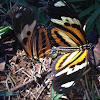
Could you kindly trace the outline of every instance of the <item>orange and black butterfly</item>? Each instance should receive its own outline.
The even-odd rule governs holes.
[[[20,4],[17,4],[13,7],[12,12],[12,23],[14,27],[14,30],[19,40],[23,46],[28,55],[29,58],[33,58],[44,57],[48,55],[50,51],[51,47],[50,41],[49,40],[47,31],[43,25],[38,22],[35,14],[30,8],[24,5]]]
[[[82,28],[81,24],[75,12],[70,5],[70,4],[63,0],[49,0],[47,10],[51,20],[51,24],[48,30],[50,36],[49,36],[53,42],[51,43],[54,43],[54,46],[58,47],[60,46],[70,52],[63,55],[58,56],[54,61],[51,66],[52,68],[53,73],[54,71],[53,87],[56,92],[61,94],[66,93],[69,89],[73,87],[80,78],[82,75],[87,65],[87,58],[89,45],[87,45]],[[60,51],[60,48],[59,49]]]

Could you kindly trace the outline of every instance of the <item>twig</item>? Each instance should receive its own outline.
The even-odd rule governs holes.
[[[20,88],[21,88],[31,82],[34,81],[34,78],[31,79],[26,82],[22,84],[17,86],[17,87],[11,89],[10,91],[13,92],[19,89]]]
[[[36,100],[36,96],[31,92],[30,91],[30,96],[32,100],[33,100],[33,96],[35,99]]]
[[[10,91],[8,83],[9,80],[10,82],[14,88],[14,85],[12,81],[8,75],[6,81],[6,86],[8,90],[9,91]]]
[[[95,83],[95,81],[93,81],[93,83],[97,93],[97,95],[100,95],[100,94]]]
[[[86,70],[83,74],[83,76],[91,70],[90,66],[89,69]]]
[[[27,76],[31,78],[31,76],[24,71],[22,70],[23,73]]]
[[[38,93],[41,93],[37,96],[36,100],[38,100],[39,97],[45,88],[49,83],[51,80],[52,79],[48,79],[45,83],[45,84],[44,88],[42,84],[42,88],[43,87],[41,91]]]
[[[87,90],[91,98],[91,94],[89,90],[87,79],[87,78],[85,74],[85,78],[86,86]]]
[[[83,100],[90,100],[90,98],[86,89],[85,90],[85,94],[83,98]],[[86,98],[85,96],[86,94]]]
[[[25,68],[21,68],[14,73],[12,74],[15,74],[19,72],[21,70]]]
[[[42,73],[41,69],[42,67],[40,63],[40,68],[38,72],[40,75]]]

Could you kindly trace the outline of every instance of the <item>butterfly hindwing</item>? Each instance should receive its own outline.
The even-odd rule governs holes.
[[[50,40],[49,39],[47,30],[42,26],[38,31],[37,41],[38,39],[37,44],[37,49],[39,57],[44,57],[49,55],[51,48]]]
[[[81,24],[75,12],[69,4],[62,0],[56,1],[58,0],[50,0],[48,4],[47,10],[51,20],[51,24],[48,30],[49,30],[50,36],[51,34],[51,38],[54,44],[55,42],[55,45],[60,46],[69,46],[74,47],[86,44],[86,42],[84,36],[84,32],[83,32]]]
[[[43,57],[47,55],[49,54],[49,50],[47,50],[51,48],[51,47],[50,43],[48,39],[48,36],[47,31],[44,26],[40,24],[37,20],[35,13],[28,7],[24,5],[20,4],[17,4],[13,7],[12,12],[12,21],[14,28],[16,34],[19,40],[28,54],[29,58],[32,58]],[[48,51],[48,54],[47,53]]]
[[[83,50],[85,51],[77,51],[70,53],[65,54],[57,57],[54,61],[51,66],[52,68],[52,70],[55,75],[54,79],[53,80],[53,87],[56,92],[61,94],[66,93],[67,93],[67,92],[70,88],[74,86],[77,81],[82,76],[83,72],[87,65],[87,58],[88,50]]]

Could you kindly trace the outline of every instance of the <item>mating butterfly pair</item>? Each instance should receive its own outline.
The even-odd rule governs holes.
[[[87,65],[87,55],[88,53],[86,41],[84,35],[84,31],[83,33],[82,27],[78,18],[76,14],[70,5],[66,2],[62,0],[58,1],[59,0],[49,0],[47,8],[48,14],[51,20],[51,23],[47,30],[46,31],[45,27],[38,22],[34,13],[30,8],[24,5],[18,4],[13,7],[12,12],[12,20],[15,32],[19,40],[28,54],[29,57],[32,58],[40,57],[44,57],[49,55],[51,51],[53,46],[57,47],[61,46],[61,48],[66,47],[67,50],[67,47],[71,49],[71,52],[63,55],[58,56],[54,61],[51,66],[53,71],[55,75],[53,81],[53,86],[54,90],[58,93],[66,93],[70,88],[74,86],[77,81],[81,77],[84,70]]]

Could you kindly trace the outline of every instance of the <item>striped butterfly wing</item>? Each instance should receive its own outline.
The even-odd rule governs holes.
[[[39,24],[41,23],[38,22],[34,13],[30,8],[24,5],[20,4],[17,4],[13,7],[12,12],[12,21],[14,28],[14,30],[19,40],[23,46],[28,55],[29,58],[34,58],[47,56],[49,53],[50,48],[51,50],[51,45],[49,41],[47,31],[44,26]]]
[[[83,50],[85,51],[77,51],[70,53],[65,54],[57,57],[54,61],[51,66],[52,68],[52,70],[55,75],[53,81],[53,87],[56,92],[60,94],[66,94],[74,85],[75,87],[76,82],[80,79],[87,65],[87,58],[88,50]]]
[[[74,47],[80,47],[86,44],[86,39],[85,41],[84,33],[82,29],[82,27],[78,18],[75,12],[70,5],[66,2],[62,0],[50,0],[48,3],[47,12],[48,10],[48,15],[50,16],[51,20],[51,24],[48,30],[50,34],[49,34],[51,39],[55,45],[55,46],[72,47],[74,50]],[[73,53],[71,50],[71,52],[57,57],[52,64],[51,67],[54,74],[53,85],[54,90],[58,93],[62,94],[66,94],[66,92],[72,88],[80,78],[82,75],[86,66],[87,66],[87,58],[88,50],[83,50],[75,51],[75,49]]]
[[[51,50],[51,46],[50,41],[49,39],[47,30],[45,28],[41,28],[38,30],[38,34],[37,39],[38,40],[36,44],[37,44],[37,49],[39,58],[40,57],[45,57],[49,55]]]
[[[86,41],[84,37],[84,33],[82,29],[82,27],[75,12],[69,4],[62,0],[50,0],[48,3],[47,11],[49,16],[50,16],[51,22],[51,24],[48,30],[50,36],[48,37],[50,37],[53,44],[53,45],[58,46],[70,47],[74,47],[86,44]]]

